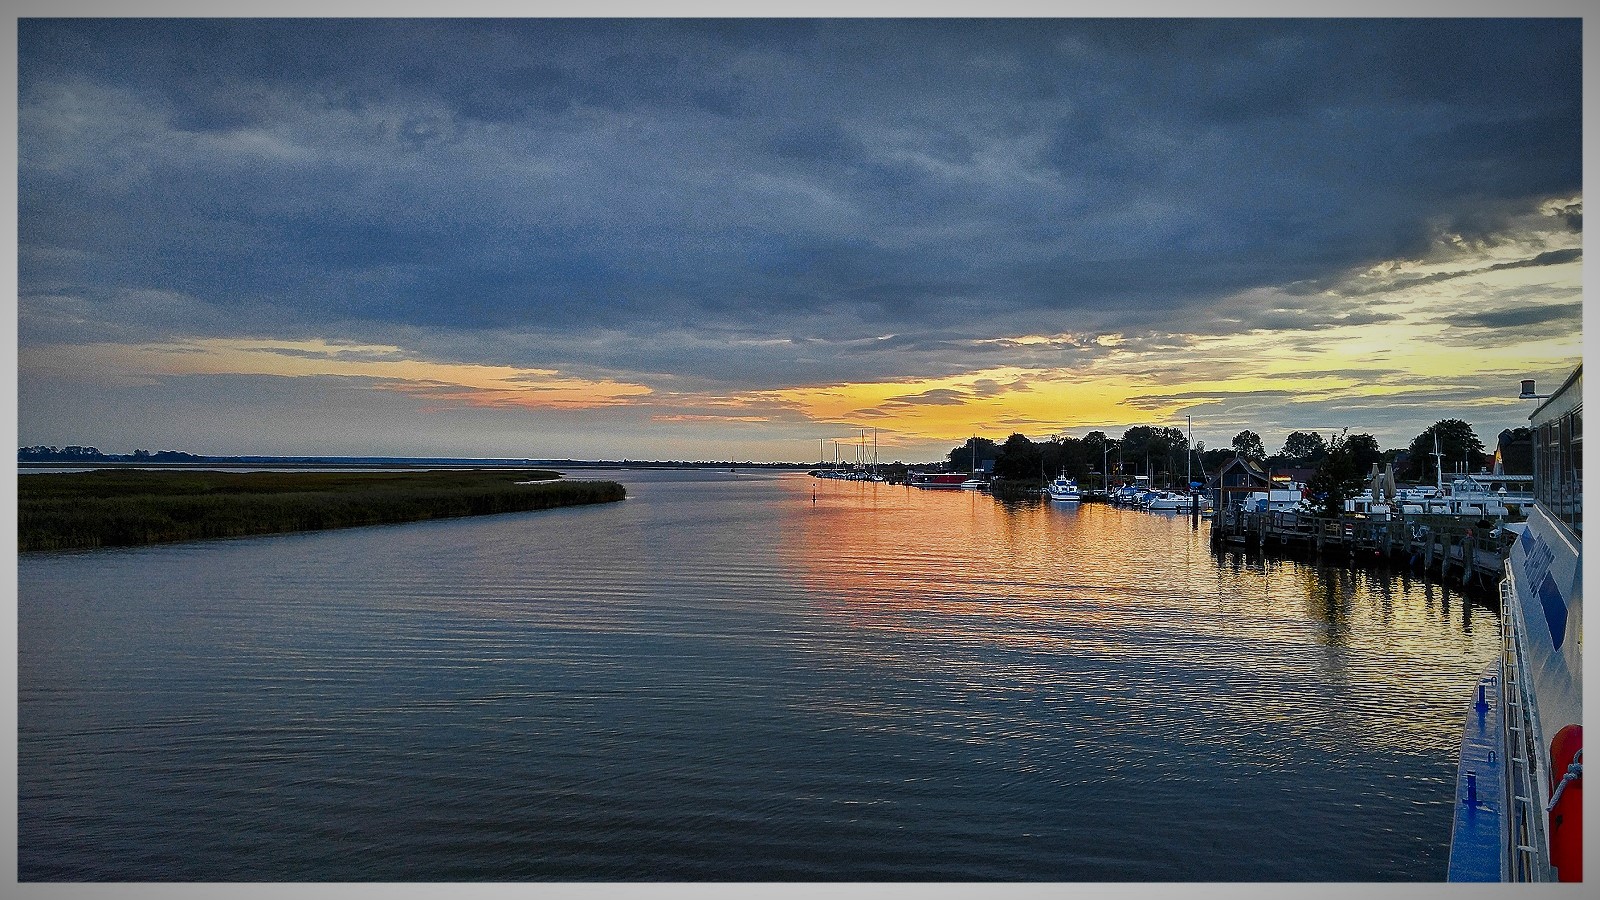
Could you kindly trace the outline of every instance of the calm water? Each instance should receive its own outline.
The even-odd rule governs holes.
[[[1446,868],[1460,713],[1496,642],[1496,615],[1434,585],[1211,554],[1204,522],[1098,506],[1004,505],[985,495],[728,472],[619,472],[631,495],[621,504],[485,518],[118,551],[28,556],[19,560],[19,878],[29,880],[1262,880],[1442,880]]]

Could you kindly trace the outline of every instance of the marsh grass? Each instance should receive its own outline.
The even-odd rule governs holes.
[[[69,550],[316,530],[532,510],[624,500],[626,490],[616,482],[560,481],[557,473],[543,470],[442,470],[407,472],[264,472],[108,470],[64,474],[23,474],[18,477],[18,551]]]

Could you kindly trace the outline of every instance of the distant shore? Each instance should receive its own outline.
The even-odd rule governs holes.
[[[559,460],[481,460],[294,458],[198,458],[193,460],[69,459],[51,460],[21,460],[17,463],[19,471],[70,468],[213,470],[278,468],[318,470],[337,469],[415,469],[500,470],[534,467],[550,469],[675,470],[731,469],[786,471],[805,471],[818,468],[817,463],[685,462]]]
[[[343,528],[544,509],[625,500],[623,485],[607,481],[561,481],[559,473],[547,470],[502,468],[388,472],[227,472],[168,467],[156,471],[120,466],[79,473],[26,473],[18,475],[18,549],[23,552],[86,549]]]
[[[106,454],[93,447],[70,446],[65,448],[39,446],[19,448],[18,469],[65,468],[238,469],[282,468],[341,469],[511,469],[716,469],[809,470],[820,465],[809,463],[700,460],[562,459],[446,457],[331,456],[279,456],[267,455],[209,456],[169,450],[156,452],[137,450],[130,454]]]

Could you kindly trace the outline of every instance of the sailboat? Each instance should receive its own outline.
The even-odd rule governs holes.
[[[971,490],[986,490],[989,486],[986,481],[978,477],[976,463],[976,454],[977,450],[976,437],[974,436],[971,440],[972,466],[970,478],[960,484],[960,488]]]

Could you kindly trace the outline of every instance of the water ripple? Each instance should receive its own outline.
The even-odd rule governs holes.
[[[625,473],[631,500],[610,506],[102,553],[27,556],[19,561],[18,869],[22,880],[1430,880],[1443,878],[1461,702],[1496,647],[1494,614],[1431,584],[1211,555],[1203,523],[1103,507],[997,503],[986,495],[721,473]]]

